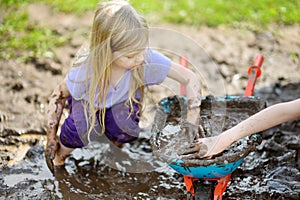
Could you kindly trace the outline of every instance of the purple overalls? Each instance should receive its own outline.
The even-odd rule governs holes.
[[[134,112],[129,116],[130,111],[130,107],[124,103],[120,103],[106,110],[105,121],[105,130],[104,134],[113,142],[122,143],[132,142],[138,138],[140,130],[139,123],[139,117],[137,113],[139,109],[137,104],[135,102],[133,105]],[[76,101],[71,96],[68,100],[70,109],[70,113],[68,117],[64,122],[61,128],[60,140],[64,146],[71,148],[77,148],[86,146],[88,144],[87,131],[87,121],[84,114],[84,108],[82,103]],[[100,133],[101,129],[99,123],[98,110],[97,115],[96,130],[92,131],[90,136],[90,140],[96,140],[98,136],[96,132]],[[72,112],[74,108],[82,112]]]

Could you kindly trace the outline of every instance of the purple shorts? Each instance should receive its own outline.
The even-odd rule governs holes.
[[[140,131],[139,122],[139,116],[138,114],[139,108],[137,104],[133,102],[133,107],[134,111],[131,115],[130,113],[131,110],[129,106],[124,103],[114,105],[114,106],[106,110],[105,121],[105,131],[104,133],[110,141],[120,143],[126,143],[131,142],[137,139],[139,135]],[[80,148],[88,145],[86,119],[84,115],[84,109],[82,104],[72,98],[69,98],[68,101],[70,107],[70,111],[69,115],[65,120],[61,127],[60,140],[63,145],[70,148]],[[91,141],[99,139],[99,137],[94,131],[90,136]],[[99,123],[98,112],[97,115],[96,127],[100,128]]]

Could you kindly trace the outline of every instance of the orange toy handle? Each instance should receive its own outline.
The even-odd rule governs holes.
[[[261,67],[264,60],[264,57],[261,55],[257,55],[254,62],[254,66]]]
[[[264,60],[264,57],[261,55],[257,55],[254,62],[254,65],[249,67],[248,70],[248,81],[247,86],[244,93],[244,96],[253,96],[254,89],[257,78],[261,75],[261,71],[260,67],[261,67]]]

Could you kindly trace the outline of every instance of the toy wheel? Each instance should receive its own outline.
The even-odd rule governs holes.
[[[195,195],[194,199],[197,200],[213,200],[214,190],[215,186],[215,182],[209,181],[195,181],[194,183]]]

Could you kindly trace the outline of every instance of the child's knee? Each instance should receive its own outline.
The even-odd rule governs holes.
[[[137,114],[138,110],[138,106],[134,104],[134,111],[135,112],[131,113],[129,108],[125,105],[119,105],[115,107],[114,107],[107,111],[107,113],[105,119],[105,134],[111,141],[115,142],[124,143],[133,141],[137,139],[139,135],[140,131],[139,122],[139,117]]]
[[[87,139],[79,135],[74,122],[75,121],[70,118],[67,118],[61,127],[60,140],[61,143],[65,146],[69,148],[81,148],[87,145]]]

